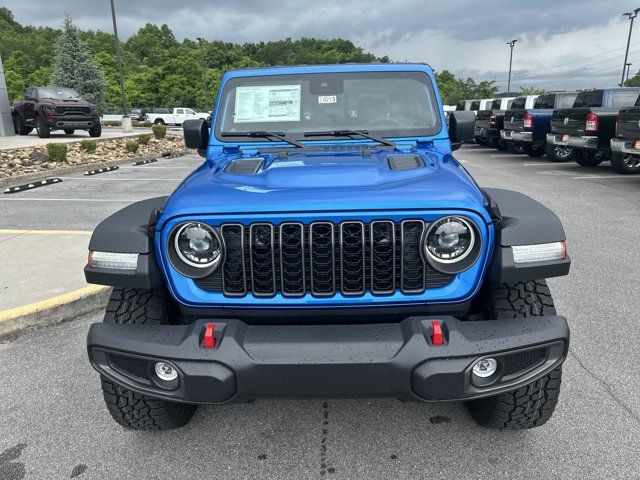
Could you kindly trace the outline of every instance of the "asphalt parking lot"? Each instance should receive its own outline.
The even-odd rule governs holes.
[[[568,317],[572,328],[572,347],[565,365],[562,394],[556,414],[546,426],[525,432],[498,432],[477,428],[461,404],[409,404],[390,399],[354,400],[257,401],[253,403],[201,408],[188,426],[176,431],[153,433],[124,431],[111,420],[102,401],[98,377],[87,362],[84,342],[89,323],[102,320],[99,313],[57,326],[30,332],[0,344],[0,479],[108,478],[131,479],[153,478],[298,479],[329,477],[337,479],[418,478],[433,479],[538,478],[640,479],[640,346],[640,298],[638,291],[640,220],[640,177],[618,176],[605,164],[595,169],[551,162],[470,145],[455,153],[481,186],[515,189],[544,202],[559,215],[565,226],[573,263],[571,276],[549,281],[559,313]],[[135,168],[123,165],[118,171],[87,178],[78,173],[63,178],[63,183],[0,198],[0,229],[91,229],[105,216],[136,200],[168,193],[202,160],[196,156],[187,156]]]

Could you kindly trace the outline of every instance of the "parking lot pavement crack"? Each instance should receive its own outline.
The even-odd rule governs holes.
[[[335,469],[332,467],[327,467],[327,440],[329,424],[329,406],[328,402],[324,401],[322,405],[323,420],[322,423],[322,431],[320,449],[320,476],[324,477],[327,473],[331,474],[335,473]]]
[[[586,365],[580,358],[573,349],[569,348],[569,353],[577,362],[580,367],[587,373],[587,375],[593,379],[603,387],[608,394],[614,401],[617,404],[630,415],[637,424],[640,425],[640,416],[636,413],[617,396],[610,385],[605,380],[599,376],[588,367]]]

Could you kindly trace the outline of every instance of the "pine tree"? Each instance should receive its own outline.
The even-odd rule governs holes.
[[[93,62],[88,49],[80,37],[79,31],[72,21],[71,17],[67,14],[64,23],[63,31],[56,43],[56,59],[51,79],[51,83],[56,86],[73,88],[86,100],[99,106],[103,103],[105,88],[105,81],[103,73],[98,65]]]

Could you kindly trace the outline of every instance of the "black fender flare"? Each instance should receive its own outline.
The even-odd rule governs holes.
[[[495,246],[488,273],[488,280],[490,284],[506,283],[543,279],[567,275],[570,269],[571,260],[568,255],[563,259],[546,262],[537,262],[515,265],[512,246],[543,244],[566,241],[565,231],[559,218],[554,212],[539,202],[521,193],[508,190],[492,188],[485,188],[483,191],[489,204],[489,208],[492,213],[496,230]]]
[[[84,270],[87,283],[120,287],[143,288],[160,288],[163,284],[162,275],[154,252],[154,229],[159,213],[168,197],[162,196],[136,202],[116,212],[101,222],[94,230],[89,243],[89,251],[94,251],[138,254],[138,261],[136,270],[123,270],[96,268],[87,264]]]

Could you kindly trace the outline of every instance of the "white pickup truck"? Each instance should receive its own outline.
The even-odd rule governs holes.
[[[157,125],[182,125],[185,120],[202,118],[203,119],[208,120],[210,114],[205,112],[199,113],[189,108],[179,107],[181,108],[167,109],[156,109],[151,113],[147,113],[147,121]]]

